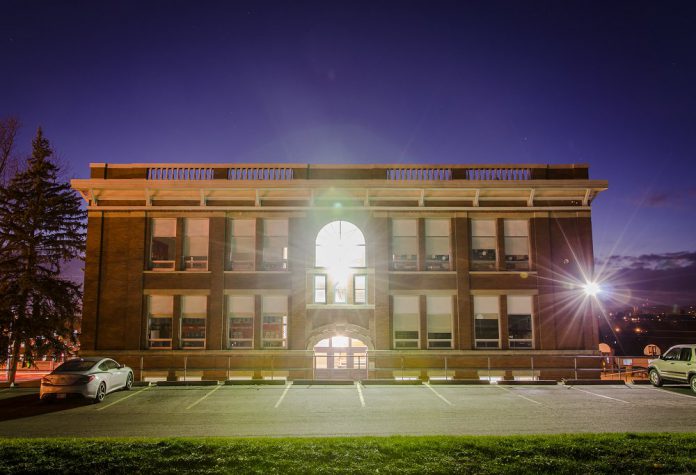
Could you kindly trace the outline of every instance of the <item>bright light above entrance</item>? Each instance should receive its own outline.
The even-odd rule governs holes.
[[[334,221],[323,227],[319,232],[316,239],[316,267],[322,267],[326,268],[331,277],[337,280],[346,280],[350,267],[365,267],[365,239],[359,228],[350,222],[344,221]]]

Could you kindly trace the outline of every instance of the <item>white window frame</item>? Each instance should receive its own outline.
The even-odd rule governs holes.
[[[399,271],[418,271],[418,219],[414,218],[402,219],[393,218],[392,223],[391,248],[392,248],[391,263],[392,270]],[[410,239],[415,240],[415,254],[397,254],[395,243],[397,239]],[[401,234],[397,229],[401,227],[396,224],[399,222],[410,222],[409,227],[415,227],[415,234]]]
[[[207,271],[208,267],[210,240],[210,223],[208,218],[184,218],[184,253],[183,258],[184,266],[184,270],[189,271]],[[193,255],[190,250],[191,242],[192,238],[205,238],[205,254],[197,255]],[[205,235],[190,235],[190,226],[194,220],[195,221],[205,222],[206,231]]]
[[[207,296],[189,296],[183,295],[181,298],[180,336],[180,347],[183,349],[206,349],[207,325]],[[192,337],[184,337],[184,319],[195,320],[202,320],[203,322],[202,328],[203,328],[202,336]],[[204,311],[187,312],[186,308],[186,301],[191,298],[200,299],[204,302]]]
[[[354,304],[360,305],[368,303],[368,278],[366,274],[355,274],[353,277],[353,300]],[[363,282],[360,289],[358,286],[358,281],[360,278]],[[358,298],[358,292],[362,292],[362,298]]]
[[[261,333],[262,339],[262,348],[267,349],[287,349],[288,342],[287,331],[288,333],[287,296],[277,296],[263,296],[262,299]],[[277,310],[266,310],[266,305],[267,299],[276,298],[285,298],[285,310],[281,312]],[[266,324],[281,325],[281,338],[267,336],[271,333],[267,331]],[[279,319],[281,323],[276,323],[266,322],[267,319]],[[279,345],[275,343],[280,343]]]
[[[426,319],[427,341],[428,349],[451,349],[453,346],[453,301],[452,296],[426,296]],[[431,334],[440,333],[443,332],[431,332],[431,318],[440,317],[444,315],[448,316],[449,322],[449,338],[431,338]],[[435,305],[435,299],[443,299],[448,297],[449,301],[449,314],[431,312],[431,308]],[[448,343],[448,346],[439,346],[438,343]]]
[[[171,350],[173,343],[173,296],[169,295],[150,295],[147,297],[148,319],[148,331],[147,340],[149,349],[160,350]],[[170,334],[170,338],[160,338],[159,330],[153,330],[152,327],[152,319],[169,320]],[[158,312],[156,313],[152,311],[152,298],[161,298],[166,296],[170,301],[168,305],[170,308],[168,312],[162,313]],[[153,346],[153,343],[168,343],[167,345],[159,346],[160,345]],[[157,334],[153,333],[157,331]]]
[[[500,309],[499,296],[495,295],[474,295],[474,329],[475,349],[500,349],[501,341]],[[483,319],[497,320],[498,336],[496,339],[484,338],[478,338],[476,331],[476,320]],[[491,304],[495,298],[496,302],[495,306],[496,312],[488,311],[492,309]],[[489,343],[495,343],[496,346],[488,346]],[[495,315],[495,318],[491,318],[490,315]]]
[[[314,274],[313,279],[313,302],[317,304],[327,304],[327,274]]]
[[[393,342],[394,349],[420,349],[420,309],[419,296],[402,296],[396,295],[392,297],[393,304],[392,315],[393,320],[392,324],[393,330],[392,334]],[[402,318],[415,319],[415,328],[416,338],[397,338],[397,332],[404,332],[413,333],[415,330],[397,330],[397,320]],[[405,313],[402,308],[408,308],[416,312]],[[405,299],[401,304],[397,301],[401,299]]]
[[[227,348],[235,350],[254,349],[254,335],[255,331],[254,326],[255,304],[255,295],[244,296],[234,295],[228,295],[226,300],[227,308]],[[249,338],[234,337],[232,333],[233,329],[232,319],[244,319],[250,321],[251,337]],[[232,301],[236,298],[243,298],[246,300],[251,299],[251,308],[242,311],[236,310],[233,308]],[[235,345],[238,341],[239,345]]]
[[[504,242],[505,252],[504,261],[506,270],[517,270],[522,271],[530,269],[530,262],[529,221],[525,219],[503,219],[504,233]],[[513,246],[513,242],[523,241],[526,246],[526,254],[510,254],[509,251]],[[517,228],[520,223],[524,223],[524,233],[520,232]]]
[[[229,245],[227,265],[229,270],[240,271],[252,271],[255,269],[256,251],[256,219],[238,219],[230,218],[228,221],[228,247]],[[237,241],[241,242],[247,240],[251,240],[250,254],[246,260],[240,259],[234,260],[236,245]],[[235,234],[235,222],[240,222],[247,221],[252,223],[252,230],[251,234]]]
[[[425,266],[426,270],[433,271],[447,271],[451,270],[452,255],[451,246],[451,220],[448,218],[427,218],[425,221],[425,247],[426,251]],[[434,240],[442,240],[446,240],[447,246],[447,254],[430,254],[429,249]],[[446,223],[447,230],[445,234],[438,230],[438,224]]]
[[[151,270],[161,272],[174,271],[176,267],[176,242],[177,218],[150,218],[150,248],[149,265]],[[153,257],[154,241],[158,238],[168,238],[174,240],[174,251],[171,259],[161,260],[154,260]],[[171,226],[173,227],[173,235],[159,235],[156,230],[160,226],[156,226],[158,222],[162,223],[166,221]]]
[[[470,263],[471,270],[494,271],[497,269],[497,256],[499,252],[497,242],[497,220],[493,218],[489,218],[481,219],[475,218],[470,221],[471,227],[471,240]],[[476,248],[474,242],[479,239],[493,240],[493,248]],[[493,226],[493,234],[490,234],[490,230],[487,234],[482,231],[477,230],[477,223],[483,224],[485,222],[492,222]],[[488,256],[487,252],[493,250],[493,259],[476,259],[476,251],[485,251],[487,256]]]
[[[534,349],[534,304],[532,296],[520,295],[507,295],[507,319],[508,345],[510,349]],[[511,318],[516,316],[520,316],[529,317],[530,329],[530,338],[526,339],[513,339],[510,333],[510,324]],[[517,343],[525,345],[523,346],[516,346]],[[526,299],[524,304],[521,299]],[[527,299],[528,301],[528,308],[527,305]]]

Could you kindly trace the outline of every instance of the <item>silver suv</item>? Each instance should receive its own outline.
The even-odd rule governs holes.
[[[696,393],[696,360],[695,356],[696,348],[696,344],[689,345],[679,345],[672,347],[657,359],[649,361],[648,369],[650,382],[655,386],[660,386],[665,382],[672,382],[689,383],[691,390]]]

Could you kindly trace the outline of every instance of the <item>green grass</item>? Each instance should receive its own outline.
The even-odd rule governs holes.
[[[37,473],[106,474],[157,473],[380,473],[418,473],[507,473],[511,474],[530,473],[608,473],[696,473],[696,433],[676,434],[606,434],[482,437],[473,436],[316,438],[179,438],[157,439],[133,438],[69,439],[0,439],[0,473],[14,474]]]

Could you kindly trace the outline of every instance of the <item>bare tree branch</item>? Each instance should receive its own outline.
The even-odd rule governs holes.
[[[15,117],[7,117],[9,118],[0,119],[0,183],[4,183],[6,170],[13,152],[14,144],[17,133],[20,127],[20,121]]]

